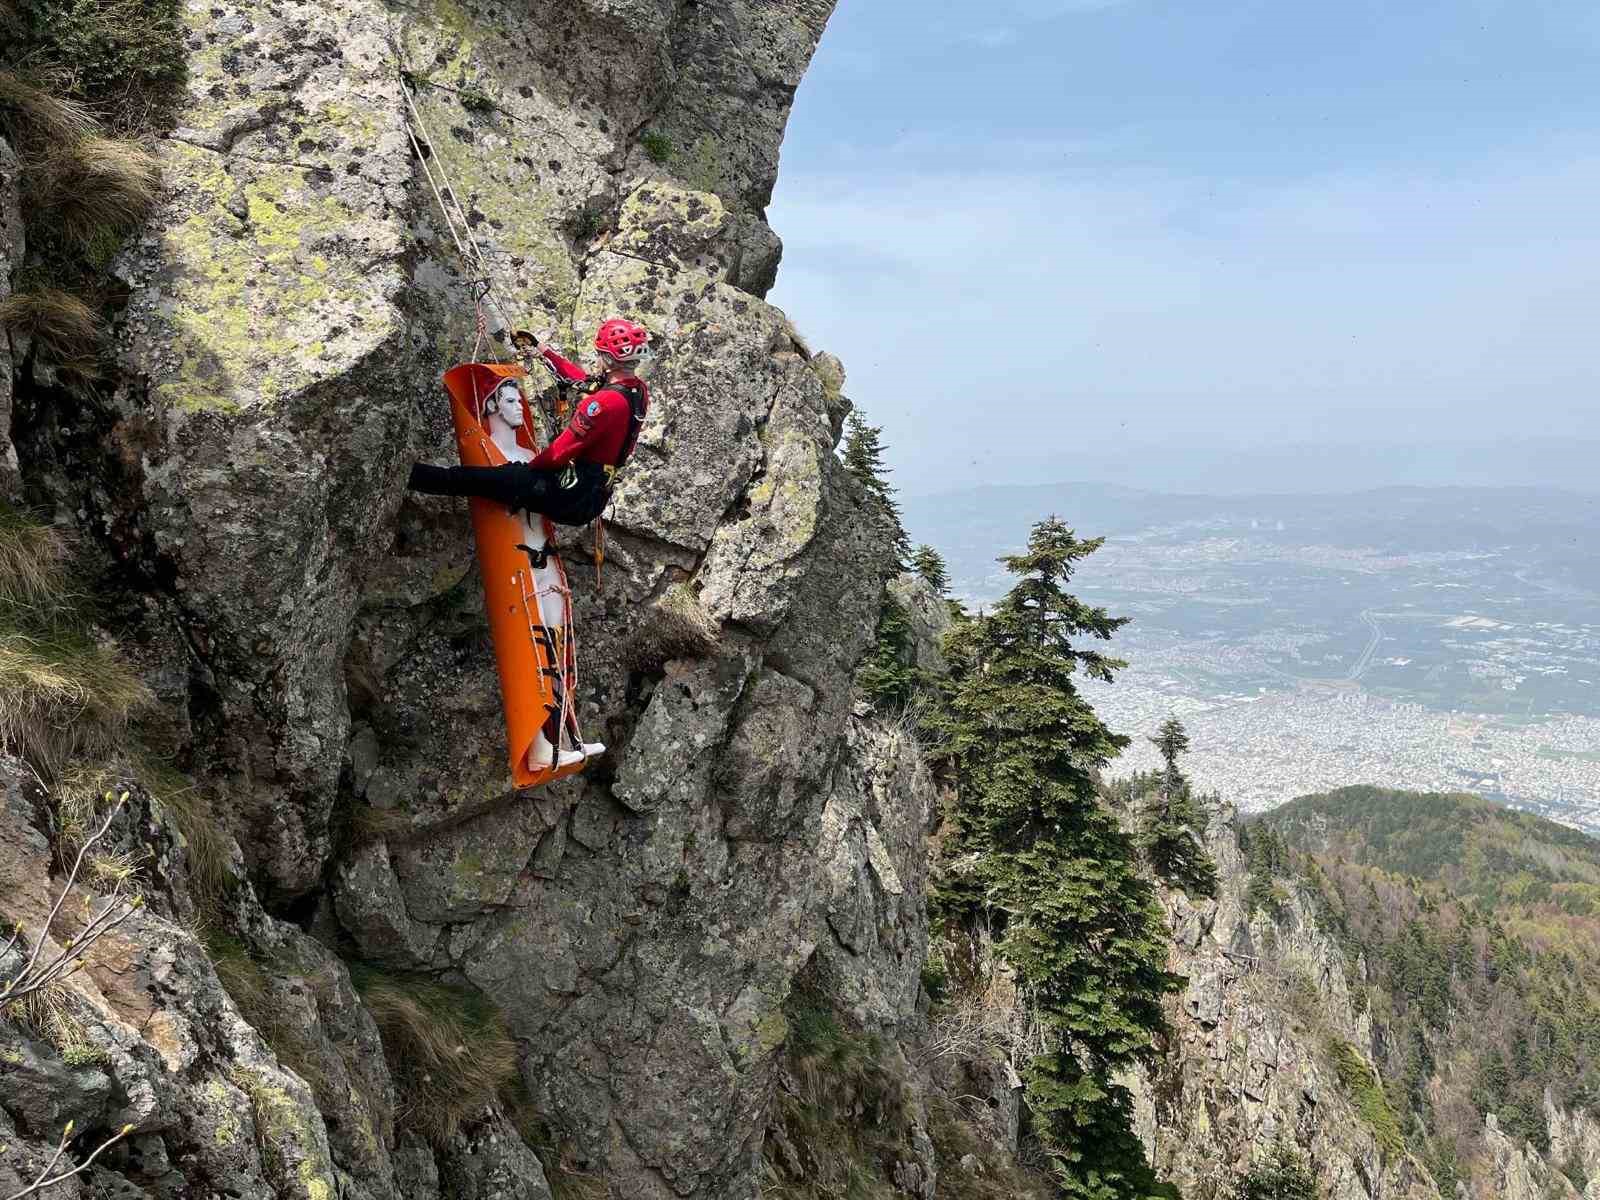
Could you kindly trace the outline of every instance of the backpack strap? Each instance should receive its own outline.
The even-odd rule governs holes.
[[[643,387],[639,385],[622,383],[611,383],[601,390],[612,390],[618,392],[628,401],[630,410],[630,420],[629,429],[612,469],[613,476],[629,459],[640,435],[645,417],[645,393]]]

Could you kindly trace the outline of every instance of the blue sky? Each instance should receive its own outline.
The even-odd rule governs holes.
[[[1396,443],[1600,436],[1600,335],[1600,8],[1590,0],[1299,0],[997,0],[971,7],[892,0],[842,0],[797,99],[770,218],[787,248],[774,296],[814,344],[845,359],[851,395],[884,430],[899,483],[911,491],[990,480],[1041,482],[1059,478],[1061,457],[1090,445],[1121,453],[1151,446],[1261,447],[1293,442]]]

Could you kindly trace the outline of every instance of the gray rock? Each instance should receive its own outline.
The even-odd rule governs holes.
[[[19,163],[10,145],[0,137],[0,303],[11,295],[13,274],[25,257],[26,243],[19,196]],[[19,460],[10,438],[14,388],[13,346],[10,334],[0,327],[0,500],[15,502],[19,500],[21,481]]]
[[[72,1068],[13,1025],[0,1022],[0,1104],[17,1121],[24,1132],[43,1142],[55,1139],[70,1120],[80,1127],[93,1127],[106,1108],[111,1095],[111,1079],[102,1071],[94,1067]]]
[[[551,1193],[539,1160],[506,1121],[498,1120],[471,1132],[458,1135],[439,1156],[439,1184],[443,1195],[455,1200],[550,1200]]]
[[[915,574],[901,574],[889,582],[889,592],[907,614],[913,635],[912,650],[914,661],[908,664],[936,674],[944,673],[947,667],[941,647],[942,640],[952,623],[949,605],[925,580]]]
[[[339,922],[355,941],[363,956],[371,961],[404,968],[418,968],[430,963],[439,932],[411,919],[385,843],[380,840],[361,846],[338,866],[333,885],[334,903]]]
[[[823,815],[819,852],[827,883],[826,928],[815,933],[819,966],[836,1003],[856,1021],[870,1028],[895,1030],[915,1014],[929,941],[925,903],[926,837],[937,804],[934,785],[915,739],[894,725],[852,725],[849,752],[841,763]]]

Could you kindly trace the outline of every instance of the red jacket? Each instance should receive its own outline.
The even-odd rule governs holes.
[[[569,424],[529,465],[535,468],[561,468],[575,461],[611,467],[620,465],[633,450],[633,440],[636,436],[629,398],[614,387],[604,387],[591,395],[579,397]],[[576,383],[586,379],[583,370],[549,348],[541,347],[540,353],[563,380]],[[641,423],[649,407],[649,388],[635,376],[628,376],[622,382],[631,389],[637,389],[641,399],[638,418]]]

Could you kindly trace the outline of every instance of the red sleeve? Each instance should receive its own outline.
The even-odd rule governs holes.
[[[530,462],[530,467],[542,469],[561,468],[584,455],[585,450],[605,448],[609,451],[608,442],[621,443],[617,436],[618,408],[613,399],[626,405],[627,401],[616,392],[603,390],[587,400],[580,400],[568,425],[551,444]],[[591,414],[590,410],[597,407],[599,411]]]
[[[539,352],[544,359],[557,374],[561,378],[569,382],[581,382],[587,378],[586,373],[579,367],[549,347],[541,346]]]

